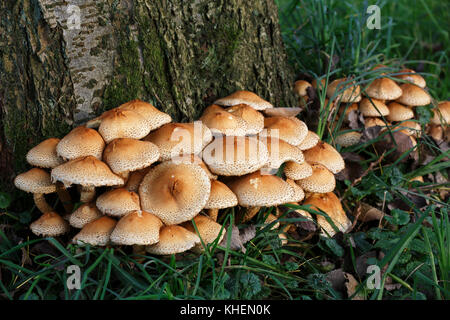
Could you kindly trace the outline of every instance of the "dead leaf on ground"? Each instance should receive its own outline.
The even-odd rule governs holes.
[[[356,279],[352,275],[348,273],[344,273],[344,276],[346,280],[345,285],[345,286],[347,290],[347,295],[348,297],[352,297],[351,300],[365,300],[363,295],[360,293],[356,293],[359,284]]]

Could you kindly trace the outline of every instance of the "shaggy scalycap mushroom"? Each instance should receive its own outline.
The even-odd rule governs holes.
[[[392,80],[388,78],[377,78],[366,88],[365,92],[369,97],[380,100],[394,100],[398,98],[402,95],[402,89]]]
[[[397,121],[402,121],[414,118],[414,113],[411,108],[403,105],[396,102],[392,102],[387,105],[389,109],[389,115],[387,116],[387,120],[392,122]]]
[[[308,192],[323,193],[331,192],[335,189],[336,183],[333,173],[329,171],[326,167],[320,164],[316,163],[312,163],[311,166],[313,171],[312,175],[306,178],[296,181],[297,184],[301,186],[304,190]]]
[[[288,118],[292,117],[296,117],[302,110],[302,108],[298,107],[280,107],[276,108],[271,108],[263,110],[264,114],[268,117],[288,117]]]
[[[227,208],[237,206],[238,202],[236,195],[223,183],[219,181],[215,180],[211,180],[211,189],[209,198],[204,208],[204,209],[208,209],[208,214],[213,220],[217,221],[218,211],[220,209]]]
[[[410,69],[403,69],[397,72],[398,73],[403,73],[396,76],[395,77],[403,80],[408,81],[415,85],[420,86],[418,87],[425,88],[426,86],[426,82],[424,78],[419,74],[417,74],[414,70]]]
[[[225,235],[225,231],[219,223],[208,217],[198,214],[193,220],[197,228],[199,237],[204,244],[207,245],[215,241],[219,236],[218,243],[220,243]],[[192,221],[187,221],[182,225],[187,229],[192,232],[197,234]],[[199,244],[195,246],[194,251],[199,252],[204,250],[203,246],[200,242]]]
[[[355,85],[355,83],[345,78],[341,78],[333,81],[328,85],[326,94],[329,99],[333,98],[334,100],[342,102],[358,102],[361,100],[360,87],[359,85]],[[336,92],[338,95],[334,96]]]
[[[423,106],[427,105],[431,103],[431,98],[429,94],[422,88],[412,84],[406,83],[400,86],[402,90],[402,94],[396,101],[404,105],[411,106]]]
[[[319,136],[315,133],[311,131],[308,130],[308,132],[305,138],[297,147],[301,150],[307,150],[315,146],[320,140]]]
[[[300,163],[304,163],[304,157],[302,151],[298,148],[280,139],[268,137],[260,137],[260,141],[264,143],[268,149],[269,155],[269,159],[265,167],[274,169],[278,169],[284,162],[289,161]]]
[[[117,188],[106,192],[102,194],[97,198],[96,203],[97,208],[104,214],[109,215],[115,217],[121,217],[133,211],[140,210],[141,208],[138,194],[134,192],[131,192],[124,188]]]
[[[299,202],[303,200],[305,196],[305,194],[303,190],[300,186],[300,185],[295,182],[294,180],[290,179],[286,179],[286,181],[291,187],[293,191],[293,196],[291,200],[289,201],[294,202]]]
[[[155,244],[146,247],[146,251],[152,254],[161,255],[166,255],[180,253],[189,250],[200,243],[199,237],[194,233],[181,226],[177,225],[171,225],[169,226],[163,226],[160,231],[159,242]]]
[[[264,130],[258,135],[263,136],[268,136],[278,138],[283,140],[287,142],[292,145],[297,146],[303,142],[306,137],[308,133],[308,129],[306,124],[302,121],[297,118],[293,117],[288,118],[284,117],[270,117],[264,119]]]
[[[62,158],[58,156],[56,148],[61,139],[55,138],[50,138],[43,141],[28,151],[26,158],[27,162],[33,166],[43,168],[52,168],[58,166],[64,162]]]
[[[439,102],[438,107],[432,109],[433,115],[433,116],[430,121],[431,124],[437,125],[446,124],[450,124],[450,101],[441,101],[443,102]]]
[[[61,140],[58,144],[56,148],[58,155],[64,159],[70,160],[82,157],[88,156],[92,156],[100,160],[102,159],[102,154],[105,146],[105,142],[100,134],[96,130],[82,126],[80,126],[75,128],[64,137]]]
[[[225,106],[232,106],[240,104],[246,104],[250,106],[256,110],[264,110],[268,108],[272,108],[274,106],[254,93],[249,91],[237,91],[232,94],[223,98],[216,100],[214,103],[218,105]]]
[[[41,236],[48,236],[53,237],[61,235],[68,232],[70,229],[68,222],[63,219],[60,215],[55,212],[46,212],[37,220],[30,224],[30,228],[32,232],[36,235]]]
[[[145,211],[134,211],[122,217],[119,221],[111,234],[110,239],[112,243],[123,245],[150,245],[158,242],[160,229],[163,225],[162,221],[154,215]]]
[[[387,116],[389,113],[389,109],[382,101],[375,99],[368,100],[370,99],[366,98],[365,98],[360,102],[359,109],[365,117],[374,117]]]
[[[261,113],[250,106],[245,104],[239,104],[225,109],[226,111],[232,114],[241,118],[245,121],[246,125],[246,135],[253,135],[257,134],[263,130],[264,126],[264,117]]]
[[[338,134],[335,139],[336,144],[340,145],[343,147],[347,147],[352,146],[358,144],[362,136],[363,135],[359,132],[355,131],[351,131],[347,132],[339,133]]]
[[[247,123],[240,117],[226,111],[223,109],[221,110],[217,110],[213,112],[210,111],[205,113],[201,116],[199,120],[206,126],[210,129],[213,135],[216,134],[242,136],[246,135],[247,131]]]
[[[304,156],[306,161],[310,163],[319,163],[323,165],[333,173],[335,174],[339,172],[345,168],[345,163],[342,157],[338,151],[333,147],[326,142],[320,141],[316,146],[310,149],[304,151]]]
[[[112,140],[120,138],[126,138],[141,139],[148,135],[151,129],[148,125],[147,120],[137,112],[129,110],[121,110],[117,108],[106,112],[102,117],[102,119],[98,131],[104,139],[106,143],[110,143]]]
[[[110,240],[110,236],[115,227],[117,223],[116,220],[106,216],[103,216],[85,225],[78,234],[77,233],[71,242],[75,243],[79,245],[85,244],[89,244],[93,246],[105,246],[109,244]]]
[[[151,104],[142,100],[136,99],[123,104],[118,107],[119,110],[124,110],[133,111],[137,113],[143,117],[147,123],[147,125],[151,131],[156,129],[160,127],[165,124],[170,123],[172,120],[170,115],[157,109]]]
[[[211,188],[211,183],[206,173],[200,166],[193,164],[178,164],[170,162],[164,162],[151,169],[144,178],[139,188],[139,193],[142,209],[151,212],[160,218],[166,225],[178,224],[191,219],[199,213],[204,207],[209,197]]]
[[[298,180],[306,178],[312,175],[312,168],[310,164],[306,162],[304,162],[300,164],[297,163],[292,161],[288,161],[285,165],[284,170],[284,174],[285,174],[287,178],[294,180]]]
[[[70,225],[76,228],[82,229],[80,228],[82,228],[87,224],[101,217],[103,215],[102,214],[98,209],[95,204],[96,203],[86,203],[82,205],[71,214],[69,220]]]
[[[294,91],[297,95],[302,96],[308,95],[307,94],[307,89],[312,86],[310,83],[304,80],[299,80],[294,83]]]

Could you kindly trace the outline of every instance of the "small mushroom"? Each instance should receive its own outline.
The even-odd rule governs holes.
[[[129,213],[133,211],[140,210],[141,208],[138,194],[134,192],[129,191],[124,188],[117,188],[106,192],[102,194],[97,198],[96,203],[97,208],[104,214],[115,217],[122,217]]]
[[[116,220],[106,216],[103,216],[99,218],[86,224],[80,231],[71,241],[79,245],[85,244],[89,244],[93,246],[106,246],[110,241],[110,236],[117,224]]]
[[[102,214],[98,209],[95,204],[96,203],[86,203],[84,204],[83,204],[72,213],[69,218],[69,222],[71,226],[81,229],[82,228],[87,224],[101,217],[103,215]]]
[[[184,252],[192,248],[200,243],[199,237],[194,233],[181,226],[177,225],[171,225],[169,226],[163,226],[160,231],[159,239],[158,243],[152,245],[146,246],[146,251],[152,254],[161,255],[167,255],[179,253]]]
[[[246,104],[250,106],[256,110],[264,110],[269,108],[273,108],[273,105],[267,101],[263,99],[254,93],[249,91],[237,91],[232,94],[223,98],[216,100],[214,103],[221,106],[232,106],[240,104]]]
[[[309,163],[319,163],[323,165],[334,174],[338,173],[345,168],[345,163],[342,157],[338,151],[333,147],[326,142],[320,141],[317,145],[310,149],[304,151],[305,161]]]
[[[206,204],[205,205],[204,209],[207,209],[209,217],[215,221],[217,221],[217,218],[219,209],[222,209],[237,206],[238,202],[236,195],[223,183],[219,181],[215,180],[211,180],[211,188],[210,195]]]
[[[60,215],[52,211],[42,214],[40,218],[32,223],[31,222],[30,228],[33,233],[39,236],[48,236],[53,237],[61,235],[68,232],[70,229],[68,222],[63,219]]]

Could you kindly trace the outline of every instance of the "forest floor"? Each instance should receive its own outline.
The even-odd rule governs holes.
[[[425,133],[425,127],[431,117],[431,106],[417,108],[416,112],[423,131],[415,147],[399,153],[400,146],[394,144],[382,150],[376,147],[381,137],[367,132],[364,144],[340,149],[348,168],[338,179],[335,192],[342,201],[345,210],[354,222],[350,231],[331,238],[306,233],[290,238],[288,245],[282,246],[278,236],[281,231],[263,223],[267,214],[276,208],[265,208],[250,223],[238,225],[241,235],[251,232],[252,238],[236,249],[232,248],[231,228],[235,215],[234,208],[222,213],[219,220],[227,229],[227,246],[213,245],[201,255],[189,253],[160,258],[150,255],[137,258],[131,254],[131,248],[102,248],[88,247],[82,250],[69,242],[69,237],[36,239],[27,228],[37,215],[36,207],[18,213],[13,204],[24,200],[24,195],[15,191],[0,194],[0,297],[8,299],[310,299],[450,299],[450,284],[449,159],[448,143],[439,145]],[[326,76],[334,78],[353,75],[366,80],[372,76],[368,70],[381,63],[393,68],[407,66],[421,73],[426,80],[429,92],[436,101],[448,100],[450,83],[449,66],[449,36],[450,4],[441,0],[391,1],[378,1],[381,11],[381,30],[366,27],[365,1],[291,0],[278,0],[281,27],[289,59],[299,79]],[[68,265],[78,265],[82,271],[81,290],[69,290],[66,285]],[[355,218],[362,209],[362,204],[371,206],[381,214],[380,220],[363,222]],[[325,122],[318,126],[323,141],[332,141],[339,127],[331,130]],[[377,268],[381,271],[379,281],[375,286],[371,272]],[[280,222],[300,222],[282,216]],[[422,175],[424,182],[410,180]]]

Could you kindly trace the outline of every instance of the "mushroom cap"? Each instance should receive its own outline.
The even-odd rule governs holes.
[[[55,138],[50,138],[43,141],[28,151],[26,155],[26,159],[28,163],[35,167],[48,168],[52,168],[57,166],[63,163],[63,159],[58,156],[56,148],[61,139]]]
[[[371,101],[367,98],[365,98],[360,102],[359,109],[364,116],[365,117],[374,117],[387,116],[389,113],[389,109],[382,101],[375,99],[372,98]]]
[[[124,182],[122,178],[114,174],[106,164],[92,156],[87,156],[72,160],[52,169],[51,176],[53,181],[61,181],[66,186],[73,184],[77,184],[88,187],[124,185]]]
[[[227,96],[222,98],[215,101],[214,103],[218,105],[227,106],[233,106],[239,104],[246,104],[257,110],[264,110],[268,108],[273,108],[273,105],[267,101],[263,99],[256,94],[252,92],[248,91],[237,91]]]
[[[308,150],[304,151],[305,160],[310,163],[319,163],[325,166],[330,171],[335,174],[339,172],[345,168],[345,163],[342,157],[337,150],[326,142],[320,141],[316,146]]]
[[[141,139],[148,135],[151,129],[148,124],[147,120],[137,112],[129,110],[122,110],[118,108],[115,108],[104,113],[98,130],[106,143],[108,143],[115,139],[122,138],[128,138]]]
[[[375,126],[379,126],[384,127],[390,124],[388,123],[386,124],[382,119],[375,117],[368,117],[364,119],[365,128],[367,128]]]
[[[56,185],[52,183],[49,173],[42,169],[38,168],[33,168],[28,171],[24,173],[18,174],[14,180],[15,186],[19,189],[30,193],[47,194],[56,192]]]
[[[132,172],[128,177],[125,187],[128,191],[137,192],[138,192],[139,186],[143,179],[150,169],[150,167],[146,167],[146,168]]]
[[[303,80],[299,80],[295,82],[294,87],[294,91],[297,95],[302,96],[308,95],[307,94],[307,89],[313,86],[307,81]]]
[[[295,117],[270,117],[264,119],[264,128],[267,130],[264,130],[258,135],[263,136],[268,136],[278,138],[283,140],[287,142],[292,145],[297,146],[303,142],[306,137],[308,133],[308,129],[306,124],[302,121]]]
[[[291,202],[299,202],[303,200],[305,196],[305,194],[303,190],[294,180],[290,179],[286,179],[286,182],[290,185],[293,190],[293,196],[291,200]]]
[[[318,85],[320,85],[320,89],[321,89],[325,88],[326,80],[325,78],[320,79],[319,82],[318,82],[316,78],[312,80],[311,84],[314,89],[317,89],[318,87]]]
[[[438,107],[433,109],[433,116],[431,120],[430,121],[431,124],[437,125],[446,124],[450,124],[450,101],[441,101],[443,102],[439,102]]]
[[[337,90],[341,92],[333,99],[342,102],[359,102],[361,99],[360,86],[355,84],[354,82],[350,82],[346,84],[342,84],[349,80],[345,78],[341,78],[333,81],[328,85],[326,94],[329,99],[331,99]]]
[[[223,109],[212,112],[210,111],[200,117],[200,121],[210,129],[213,134],[220,133],[218,134],[228,135],[245,136],[247,131],[247,123],[240,117],[226,111]]]
[[[239,205],[246,207],[257,206],[270,206],[282,204],[290,202],[293,197],[294,192],[291,186],[281,178],[273,175],[262,175],[260,171],[251,173],[241,177],[238,177],[228,183],[229,188],[235,193],[238,199]]]
[[[402,121],[414,118],[414,113],[411,108],[403,105],[396,102],[392,102],[387,105],[389,109],[389,113],[387,117],[387,120],[392,121]]]
[[[355,111],[356,111],[359,109],[359,105],[357,103],[353,103],[346,107],[345,105],[340,108],[339,111],[339,116],[342,117],[343,115],[344,119],[344,122],[349,122],[350,120],[349,118],[350,112]]]
[[[399,130],[409,136],[414,135],[416,136],[420,134],[421,130],[421,126],[420,123],[412,120],[408,120],[410,121],[404,121],[396,125],[396,128],[400,128],[403,130]]]
[[[159,242],[159,233],[160,229],[163,225],[162,221],[154,215],[145,211],[133,211],[124,216],[118,221],[116,226],[109,237],[112,243],[124,245],[150,245]]]
[[[343,209],[340,201],[334,193],[331,192],[327,193],[323,193],[321,194],[315,193],[308,195],[303,204],[304,205],[311,205],[312,209],[316,210],[319,209],[326,213],[328,215],[339,230],[339,231],[344,232],[351,226],[351,222],[348,218]],[[336,233],[333,228],[328,222],[325,217],[321,215],[317,215],[317,221],[321,228],[327,231],[330,236],[332,236]]]
[[[392,80],[388,78],[377,78],[366,88],[365,92],[369,97],[380,100],[394,100],[398,98],[402,95],[402,89]]]
[[[312,175],[313,172],[310,164],[306,162],[304,162],[300,164],[297,163],[292,161],[288,161],[285,165],[284,170],[284,174],[285,174],[287,178],[294,180],[298,180],[306,178]]]
[[[203,159],[213,173],[226,176],[240,176],[257,170],[264,166],[267,163],[269,156],[267,148],[261,141],[254,137],[244,137],[226,136],[224,137],[217,137],[213,142],[206,146],[202,153]]]
[[[319,136],[315,133],[311,131],[308,130],[308,132],[305,138],[297,147],[301,150],[307,150],[315,146],[320,140]]]
[[[165,161],[182,156],[192,154],[199,154],[205,146],[207,144],[212,140],[212,134],[209,128],[201,123],[201,121],[197,121],[193,123],[169,123],[154,131],[144,138],[145,141],[149,141],[155,144],[159,148],[160,154],[160,161]]]
[[[184,252],[192,248],[200,243],[199,237],[194,233],[181,226],[177,225],[171,225],[167,226],[163,226],[160,231],[159,242],[155,244],[146,247],[146,251],[152,254],[162,255],[166,255],[179,253]]]
[[[96,203],[97,208],[103,213],[115,217],[121,217],[133,211],[140,210],[141,208],[138,194],[134,192],[131,192],[124,188],[117,188],[106,192],[102,194],[97,198]]]
[[[334,176],[332,172],[328,170],[325,166],[317,163],[312,163],[311,166],[313,171],[312,175],[306,178],[300,180],[296,180],[296,183],[302,187],[306,192],[325,193],[330,192],[334,190],[336,185],[336,181]]]
[[[419,74],[417,74],[414,70],[406,68],[399,71],[397,72],[400,73],[411,73],[409,74],[398,75],[394,77],[407,81],[408,81],[415,85],[420,86],[418,87],[425,88],[426,86],[426,82],[424,78]]]
[[[130,101],[119,106],[118,109],[122,110],[126,110],[133,111],[141,115],[145,119],[150,130],[154,130],[160,127],[165,124],[170,123],[172,120],[170,115],[157,109],[151,104],[147,102],[137,99]]]
[[[299,163],[304,163],[304,157],[302,151],[298,148],[280,139],[268,137],[260,137],[260,141],[262,141],[266,146],[269,153],[269,160],[265,166],[274,169],[278,169],[284,162],[289,161],[293,161]]]
[[[338,133],[338,134],[335,139],[335,142],[343,147],[347,147],[352,146],[358,144],[362,136],[363,135],[359,132],[355,131],[351,131],[343,133]]]
[[[61,235],[62,234],[67,233],[70,229],[68,222],[63,219],[60,215],[55,212],[49,212],[42,214],[40,218],[33,222],[30,226],[31,231],[36,235],[41,236],[48,236],[52,237]]]
[[[220,243],[225,235],[225,229],[221,233],[222,226],[218,223],[212,219],[206,216],[199,214],[193,219],[197,228],[199,236],[205,245],[209,244],[216,240],[220,233],[220,237],[217,242]],[[196,233],[194,226],[192,221],[188,221],[183,224],[185,228],[194,233]],[[204,248],[200,242],[196,247],[197,249],[201,250]]]
[[[57,153],[62,158],[70,160],[86,156],[92,156],[100,160],[102,159],[102,154],[105,146],[105,142],[100,134],[96,130],[82,126],[79,126],[70,131],[65,137],[63,137],[56,147]]]
[[[149,166],[158,160],[160,156],[159,150],[157,146],[150,142],[127,138],[120,138],[114,140],[107,145],[103,153],[103,159],[109,166],[114,173],[119,174],[121,173],[139,170]]]
[[[266,109],[263,111],[266,116],[271,117],[296,117],[302,110],[302,108],[298,107],[279,107],[275,108],[272,108]]]
[[[102,214],[98,209],[95,204],[96,203],[85,203],[78,208],[70,215],[69,220],[70,225],[76,228],[82,229],[80,228],[82,228],[87,224],[101,217],[103,215]]]
[[[211,189],[209,199],[203,209],[220,209],[225,208],[237,206],[238,202],[236,195],[223,183],[219,181],[215,180],[211,180]]]
[[[143,180],[139,188],[139,194],[142,208],[156,215],[167,225],[176,224],[192,219],[195,216],[203,209],[209,198],[211,187],[211,182],[206,173],[200,166],[193,164],[177,164],[169,161],[160,164],[150,170]]]
[[[208,177],[212,180],[217,180],[218,177],[211,172],[208,167],[203,161],[201,158],[196,155],[190,154],[191,155],[186,155],[173,160],[174,163],[179,163],[194,164],[198,165],[207,173]]]
[[[422,88],[413,84],[406,83],[399,86],[402,90],[402,94],[396,101],[402,104],[409,106],[423,106],[427,105],[431,103],[431,98],[429,94]]]
[[[115,227],[117,223],[115,220],[107,216],[103,216],[93,221],[88,223],[87,223],[73,239],[72,242],[80,245],[83,244],[89,244],[93,246],[106,246],[110,241],[110,236]]]
[[[243,119],[246,123],[246,135],[252,135],[257,134],[263,130],[264,126],[264,115],[250,106],[245,104],[239,104],[225,109],[230,113]]]

